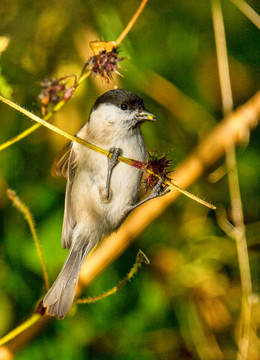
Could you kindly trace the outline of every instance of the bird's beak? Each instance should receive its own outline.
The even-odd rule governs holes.
[[[142,110],[144,111],[140,111],[136,116],[136,117],[140,122],[149,121],[156,121],[155,116],[156,115],[154,115],[148,111],[146,110]]]

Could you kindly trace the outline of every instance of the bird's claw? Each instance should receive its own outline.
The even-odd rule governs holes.
[[[108,169],[106,185],[105,192],[106,190],[106,199],[109,200],[110,198],[110,185],[112,172],[115,166],[117,165],[118,161],[118,156],[119,156],[121,151],[120,148],[111,148],[109,149],[108,158]]]
[[[161,178],[154,187],[149,197],[152,199],[163,196],[170,192],[170,189],[168,189],[168,185],[164,185],[163,187],[164,178]]]

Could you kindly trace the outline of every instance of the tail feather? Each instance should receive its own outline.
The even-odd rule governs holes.
[[[73,251],[73,247],[70,251],[58,277],[43,299],[43,306],[47,308],[47,315],[55,316],[59,318],[63,318],[69,310],[73,302],[75,294],[75,285],[77,284],[80,270],[81,266],[85,259],[87,254],[86,247],[82,249],[77,251]]]

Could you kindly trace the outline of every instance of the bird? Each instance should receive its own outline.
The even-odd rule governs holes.
[[[58,155],[54,162],[53,167],[55,174],[67,178],[61,243],[63,248],[68,248],[69,252],[62,268],[56,280],[43,298],[43,305],[46,310],[47,315],[61,319],[65,317],[72,305],[81,267],[87,256],[95,247],[103,237],[107,236],[117,230],[131,211],[143,203],[159,196],[163,196],[167,191],[161,178],[148,197],[136,204],[141,184],[142,170],[128,165],[117,160],[119,155],[143,162],[147,161],[147,151],[140,127],[146,121],[155,121],[155,116],[145,108],[143,99],[132,92],[122,89],[115,89],[106,92],[97,99],[91,109],[88,121],[79,129],[76,136],[108,151],[110,156],[105,156],[73,141]]]

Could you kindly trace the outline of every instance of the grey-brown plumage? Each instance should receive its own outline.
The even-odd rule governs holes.
[[[57,160],[55,166],[56,174],[67,176],[67,181],[63,227],[62,232],[62,247],[70,249],[66,260],[58,277],[43,299],[43,304],[47,309],[47,314],[61,318],[65,316],[72,304],[79,275],[80,269],[86,257],[104,235],[108,235],[118,228],[135,205],[140,186],[142,174],[140,170],[120,162],[114,166],[108,181],[107,177],[108,167],[108,161],[106,157],[76,143],[72,143]],[[107,150],[119,148],[122,156],[146,162],[146,149],[140,129],[140,124],[146,120],[153,120],[153,116],[145,110],[143,100],[138,96],[127,91],[118,89],[109,91],[97,99],[91,111],[89,121],[78,131],[77,136]]]

